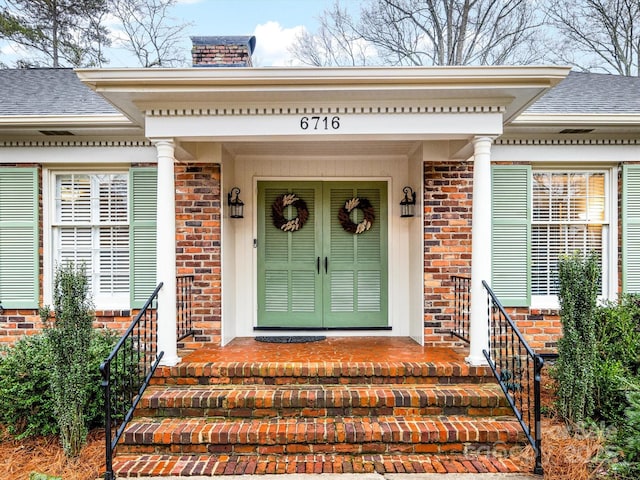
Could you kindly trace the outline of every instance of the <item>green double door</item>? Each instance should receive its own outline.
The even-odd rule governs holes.
[[[287,182],[258,182],[258,327],[309,328],[353,328],[384,327],[388,326],[387,217],[387,186],[385,182]],[[275,225],[273,211],[275,205],[280,220],[295,220],[300,215],[301,202],[283,207],[282,194],[293,194],[307,205],[308,218],[299,230],[286,231]],[[374,218],[370,229],[357,233],[348,232],[348,226],[364,222],[366,209],[350,208],[348,222],[343,213],[341,224],[339,213],[346,202],[354,199],[372,206]]]

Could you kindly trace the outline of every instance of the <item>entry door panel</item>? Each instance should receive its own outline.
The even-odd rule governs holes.
[[[322,217],[317,214],[317,207],[322,202],[322,187],[321,183],[261,182],[258,189],[258,202],[260,214],[258,220],[258,322],[258,326],[297,327],[322,327],[322,278],[318,271],[317,261],[321,256],[321,225]],[[306,202],[309,212],[309,217],[304,227],[295,232],[284,232],[273,225],[271,214],[271,207],[278,197],[286,193],[294,193]],[[296,218],[296,209],[290,206],[283,211],[287,219]]]
[[[383,327],[388,325],[387,278],[387,233],[386,182],[258,182],[258,326],[292,328],[344,328]],[[309,212],[308,221],[299,231],[285,232],[272,225],[271,207],[276,199],[284,193],[294,193],[306,202]],[[344,230],[338,219],[338,213],[346,201],[355,197],[367,198],[375,209],[375,220],[371,229],[360,234],[353,234]],[[351,220],[357,224],[364,218],[359,208],[351,211]],[[284,213],[287,220],[296,217],[297,213],[294,207],[287,207]]]
[[[330,207],[323,212],[325,230],[323,251],[327,253],[328,266],[324,281],[324,327],[378,327],[387,325],[387,273],[386,182],[365,182],[357,184],[337,182],[324,184],[324,195]],[[347,200],[355,197],[368,199],[374,207],[376,216],[371,229],[360,234],[346,232],[338,220],[338,213]],[[354,223],[358,223],[364,218],[360,209],[354,209],[351,214],[351,218]]]

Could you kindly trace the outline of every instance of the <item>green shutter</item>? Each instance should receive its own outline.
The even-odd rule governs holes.
[[[492,263],[492,272],[491,287],[504,306],[530,306],[530,277],[531,209],[531,168],[527,166],[492,166],[492,243],[491,247]]]
[[[623,169],[622,216],[622,284],[623,292],[630,293],[640,293],[640,165],[630,165],[624,164]]]
[[[153,292],[157,284],[156,273],[156,219],[157,197],[157,169],[153,167],[138,167],[130,169],[130,213],[131,217],[130,226],[130,258],[131,272],[130,284],[131,308],[140,308]]]
[[[38,210],[38,170],[34,168],[0,168],[0,301],[4,308],[37,308],[39,303],[39,240],[38,231],[39,227]]]

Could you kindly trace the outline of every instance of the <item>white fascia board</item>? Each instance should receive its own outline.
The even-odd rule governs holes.
[[[100,86],[116,88],[123,85],[157,86],[168,85],[186,87],[202,84],[209,87],[216,84],[231,85],[280,85],[284,87],[295,88],[300,85],[361,84],[429,84],[449,87],[453,85],[483,85],[526,84],[542,82],[551,86],[558,83],[567,76],[571,68],[559,66],[483,67],[468,66],[464,67],[343,67],[329,68],[307,67],[298,68],[294,67],[280,68],[276,67],[252,68],[193,68],[157,69],[76,69],[80,80],[94,88]]]
[[[125,146],[121,147],[115,146],[66,146],[62,148],[55,146],[46,146],[30,146],[2,147],[2,154],[0,158],[0,165],[6,163],[10,164],[19,163],[36,163],[46,165],[74,165],[79,166],[130,165],[134,163],[157,163],[157,156],[156,149],[151,146]]]
[[[0,116],[0,127],[7,126],[25,126],[34,127],[38,126],[63,128],[64,127],[92,127],[135,126],[126,116],[119,114],[105,114],[103,115],[31,115],[9,116]]]
[[[586,126],[593,125],[640,125],[640,114],[529,114],[523,113],[510,124],[517,126],[523,126],[528,125],[537,126],[550,125],[582,125]]]

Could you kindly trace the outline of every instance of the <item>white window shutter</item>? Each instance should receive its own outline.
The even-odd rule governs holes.
[[[0,168],[0,301],[4,308],[37,308],[39,303],[39,261],[38,170],[34,168],[8,168]]]
[[[622,218],[622,266],[623,292],[628,293],[640,293],[640,165],[632,165],[624,164],[623,169]]]
[[[130,239],[131,271],[130,276],[131,290],[131,308],[140,308],[156,288],[156,219],[157,197],[157,169],[152,167],[137,167],[130,170],[131,200]],[[174,215],[174,212],[167,212],[168,215]]]
[[[531,190],[531,167],[523,165],[493,165],[492,170],[492,243],[491,247],[492,263],[492,289],[504,306],[528,306],[530,302],[530,266],[531,212],[530,202]]]

